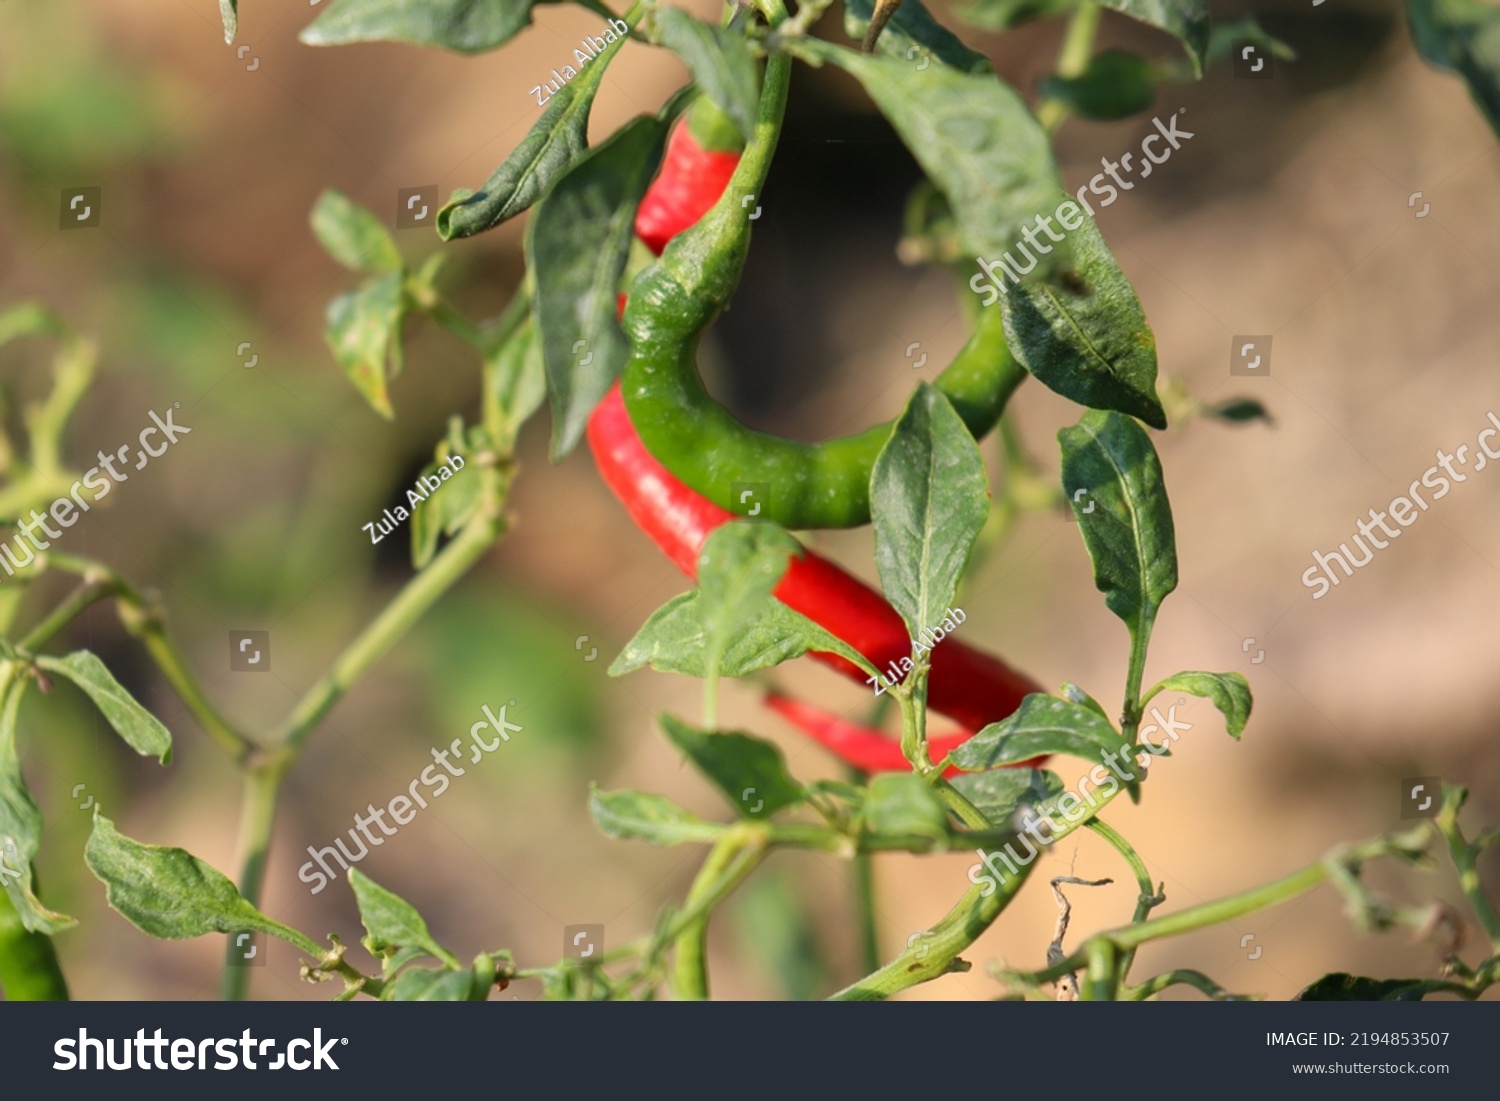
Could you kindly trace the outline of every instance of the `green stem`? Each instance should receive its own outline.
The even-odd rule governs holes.
[[[901,746],[903,754],[914,770],[921,777],[934,770],[934,766],[930,759],[925,726],[925,682],[927,671],[926,665],[919,665],[918,669],[909,675],[911,679],[891,690],[898,702],[902,723]]]
[[[1115,1001],[1119,987],[1119,953],[1116,945],[1107,940],[1095,938],[1088,942],[1086,949],[1087,967],[1079,996],[1081,1001]]]
[[[1087,941],[1069,957],[1044,969],[1023,974],[1024,981],[1032,983],[1050,982],[1088,963],[1099,942],[1106,942],[1116,951],[1132,950],[1149,941],[1175,936],[1201,928],[1222,923],[1288,900],[1322,883],[1330,877],[1330,864],[1340,856],[1332,856],[1273,882],[1248,891],[1145,922],[1098,934]],[[1371,853],[1387,852],[1377,845],[1366,850]]]
[[[85,579],[39,623],[32,628],[17,644],[20,649],[32,653],[37,652],[59,633],[75,618],[92,605],[119,592],[121,588],[119,580],[95,575]]]
[[[1017,869],[1017,874],[1001,877],[986,873],[987,882],[975,884],[931,931],[933,935],[918,946],[909,947],[898,957],[877,971],[834,995],[832,1000],[881,1000],[903,990],[956,970],[967,970],[967,966],[957,956],[989,927],[1014,897],[1035,865],[1034,861]],[[1064,822],[1052,834],[1053,844],[1086,824]],[[1119,795],[1118,787],[1113,793],[1098,798],[1096,812]],[[996,837],[991,847],[997,851],[1003,840]],[[1018,835],[1008,830],[1004,836],[1013,841]],[[991,883],[995,884],[988,896],[983,892]],[[987,839],[973,841],[982,848]],[[1077,970],[1076,964],[1067,970]]]
[[[49,474],[34,469],[26,473],[18,480],[8,483],[0,492],[0,516],[23,516],[38,502],[44,502],[68,496],[70,488],[77,479],[64,472]]]
[[[1136,908],[1132,918],[1133,925],[1144,922],[1153,908],[1165,901],[1165,896],[1154,890],[1149,871],[1142,859],[1124,837],[1100,819],[1094,818],[1087,823],[1088,828],[1105,839],[1124,857],[1136,879],[1139,891]],[[1126,982],[1135,954],[1135,948],[1129,948],[1121,954],[1118,964],[1118,976],[1121,983]]]
[[[768,832],[762,828],[748,827],[730,831],[711,850],[693,884],[685,901],[685,908],[677,923],[674,986],[678,1000],[705,1000],[709,993],[707,966],[707,931],[710,911],[732,892],[759,863],[768,849]]]
[[[988,883],[971,887],[953,908],[929,932],[929,936],[919,938],[890,963],[832,996],[835,1001],[881,1001],[901,991],[955,971],[966,971],[969,965],[958,956],[991,925],[1019,890],[1036,863],[1018,869],[1018,874],[1000,880],[987,898],[983,892]]]
[[[239,885],[241,895],[253,906],[259,907],[280,785],[284,775],[284,769],[273,767],[258,767],[246,774],[239,833],[241,847]],[[223,975],[221,993],[226,1001],[244,1000],[248,989],[249,967],[226,965]],[[232,960],[233,943],[226,945],[226,960]]]
[[[490,346],[485,335],[477,326],[440,296],[434,295],[430,300],[418,302],[422,309],[432,320],[483,354],[488,353]]]
[[[1231,1001],[1246,1000],[1229,992],[1203,973],[1188,969],[1179,969],[1155,976],[1136,986],[1126,986],[1120,994],[1120,999],[1126,1001],[1142,1001],[1153,997],[1168,988],[1177,985],[1185,985],[1195,988],[1215,1001]]]
[[[509,470],[486,469],[484,495],[487,503],[426,569],[411,579],[396,597],[338,657],[328,672],[309,690],[287,720],[277,746],[254,764],[245,779],[245,794],[239,834],[241,894],[255,906],[259,901],[274,824],[275,809],[281,782],[301,752],[308,736],[358,678],[391,648],[420,617],[488,551],[503,529],[500,503],[508,486]],[[222,990],[226,1000],[240,1000],[246,993],[249,972],[243,967],[225,967]]]
[[[858,852],[852,859],[852,868],[854,903],[858,930],[860,967],[861,973],[868,973],[880,967],[879,935],[875,912],[875,898],[874,865],[872,855],[866,852]],[[866,718],[866,725],[877,728],[880,724],[890,699],[883,694],[875,702]],[[847,781],[857,786],[865,786],[869,780],[869,775],[851,766],[847,771]]]
[[[323,677],[310,688],[288,718],[278,738],[276,756],[294,759],[311,731],[329,713],[357,679],[390,650],[431,607],[486,554],[505,528],[498,503],[482,509],[424,570],[412,578],[389,605],[346,647]],[[486,495],[493,503],[504,499],[503,489]],[[500,477],[500,472],[485,472]]]
[[[1078,77],[1087,69],[1101,14],[1099,4],[1085,0],[1072,16],[1066,30],[1055,73],[1062,78]],[[1040,105],[1036,113],[1038,120],[1048,133],[1054,132],[1068,116],[1069,108],[1058,100],[1047,98]]]
[[[139,639],[168,682],[205,732],[232,761],[242,765],[255,750],[254,743],[230,724],[212,704],[191,672],[181,654],[166,632],[164,618],[159,606],[148,600],[117,572],[90,559],[66,554],[51,554],[49,564],[80,576],[84,582],[74,593],[77,614],[94,601],[112,595],[117,598],[117,615],[129,634]],[[26,636],[21,645],[34,651],[47,643],[68,619],[59,615],[62,606]]]
[[[27,589],[22,585],[0,586],[0,636],[9,637],[12,633],[15,622],[19,615]]]
[[[937,794],[954,814],[968,827],[975,830],[991,830],[993,825],[986,816],[965,797],[943,776],[941,766],[928,775],[928,779]]]
[[[1458,814],[1467,797],[1467,791],[1460,787],[1444,784],[1443,802],[1436,824],[1446,840],[1463,891],[1495,952],[1500,952],[1500,916],[1486,894],[1477,866],[1477,857],[1485,846],[1487,839],[1471,845],[1466,839],[1458,822]]]
[[[1137,744],[1141,705],[1141,688],[1147,656],[1147,649],[1153,624],[1149,619],[1132,632],[1130,654],[1121,720],[1122,735],[1132,747]]]
[[[875,891],[872,854],[862,852],[855,855],[852,862],[856,914],[858,929],[860,966],[863,973],[874,972],[880,965],[878,928],[875,915]]]

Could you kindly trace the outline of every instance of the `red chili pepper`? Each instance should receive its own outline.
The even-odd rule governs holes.
[[[617,383],[591,415],[587,435],[602,476],[643,530],[684,573],[695,579],[698,556],[711,531],[736,517],[681,484],[650,455],[631,424]],[[830,562],[809,551],[792,561],[774,593],[778,599],[836,635],[881,669],[910,656],[912,644],[902,617],[875,591]],[[928,697],[929,707],[958,721],[967,731],[932,739],[929,743],[935,762],[982,727],[1012,714],[1026,694],[1040,690],[1030,679],[958,639],[948,639],[932,650]],[[695,139],[684,118],[674,128],[661,171],[642,201],[635,223],[636,234],[658,255],[672,237],[696,222],[718,200],[740,159],[738,152],[708,152]],[[849,723],[812,706],[776,696],[767,703],[854,766],[866,772],[903,771],[908,767],[897,743],[881,733]],[[863,683],[869,680],[857,666],[836,654],[814,653],[810,656]],[[618,310],[623,315],[627,295],[618,295]]]
[[[711,531],[736,517],[682,485],[649,454],[630,421],[617,384],[590,416],[587,436],[602,476],[646,534],[690,577],[695,577],[698,556]],[[903,619],[876,591],[813,552],[792,560],[774,595],[789,607],[811,619],[864,655],[878,669],[911,656],[912,642]],[[1014,712],[1025,695],[1041,690],[1032,680],[956,638],[946,638],[932,649],[928,701],[931,708],[956,720],[962,727],[973,732]],[[859,682],[869,682],[858,666],[835,654],[813,653],[813,657]]]
[[[669,139],[661,170],[643,198],[636,215],[635,232],[655,254],[660,255],[669,240],[681,231],[694,224],[718,201],[741,159],[740,152],[720,152],[704,149],[689,129],[689,119],[685,117],[677,122]]]
[[[772,692],[766,696],[765,704],[847,763],[865,773],[908,771],[910,766],[903,755],[898,742],[882,732],[836,716],[813,705]],[[969,731],[929,737],[928,746],[931,760],[935,764],[973,735]],[[961,771],[951,766],[945,772],[946,777],[956,775]]]

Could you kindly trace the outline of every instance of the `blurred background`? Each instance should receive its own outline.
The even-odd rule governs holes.
[[[1196,420],[1157,437],[1176,518],[1182,581],[1159,619],[1147,677],[1188,669],[1242,670],[1256,694],[1255,715],[1238,745],[1206,701],[1177,710],[1194,727],[1154,769],[1143,805],[1113,804],[1107,817],[1142,853],[1175,909],[1253,886],[1399,822],[1401,780],[1436,774],[1471,785],[1470,829],[1499,823],[1500,473],[1472,475],[1352,578],[1315,603],[1301,573],[1434,463],[1500,414],[1496,373],[1500,154],[1460,82],[1418,61],[1395,3],[1255,4],[1255,15],[1299,54],[1264,81],[1236,80],[1226,64],[1198,84],[1163,89],[1151,112],[1109,125],[1069,121],[1056,139],[1065,182],[1073,191],[1177,109],[1193,139],[1098,218],[1158,337],[1162,373],[1208,403],[1248,395],[1266,404],[1275,426]],[[304,0],[245,0],[237,45],[227,47],[211,0],[61,0],[0,5],[0,307],[36,298],[101,343],[101,369],[71,428],[65,455],[82,470],[176,401],[189,435],[66,533],[62,549],[99,558],[163,597],[172,631],[218,705],[248,730],[269,731],[410,573],[406,528],[373,548],[361,526],[401,500],[455,411],[474,416],[478,377],[466,348],[429,324],[413,323],[393,424],[378,419],[342,376],[321,338],[325,303],[355,283],[313,240],[306,215],[323,188],[339,188],[393,225],[398,189],[478,187],[541,114],[530,91],[601,20],[576,6],[540,6],[534,27],[499,51],[471,58],[395,44],[313,49],[295,41],[311,14]],[[686,586],[601,485],[586,451],[549,465],[544,413],[527,426],[511,535],[333,711],[285,787],[262,908],[278,921],[355,945],[362,930],[344,880],[313,896],[296,869],[366,810],[404,791],[441,748],[507,700],[519,732],[358,866],[414,904],[457,955],[510,947],[524,966],[559,958],[564,924],[604,923],[607,946],[646,933],[663,903],[682,898],[702,852],[605,840],[586,817],[587,783],[658,791],[716,818],[726,812],[654,728],[661,710],[697,716],[698,682],[647,672],[612,681],[607,662],[652,610]],[[751,424],[810,439],[859,429],[898,412],[917,378],[933,378],[967,337],[950,277],[896,259],[903,204],[918,170],[856,85],[841,73],[800,68],[744,282],[705,357],[714,390]],[[214,998],[223,941],[155,942],[112,913],[80,860],[94,798],[130,837],[179,846],[233,871],[239,780],[104,605],[81,618],[63,641],[93,649],[175,732],[178,752],[167,769],[131,757],[71,688],[25,704],[22,760],[47,822],[39,868],[50,905],[82,919],[56,942],[76,998]],[[1077,530],[1060,512],[1025,515],[967,585],[965,635],[1053,686],[1071,680],[1118,710],[1128,639],[1097,593]],[[734,998],[820,997],[859,976],[849,867],[816,855],[780,854],[734,898],[711,930],[714,994]],[[1329,970],[1399,978],[1434,974],[1437,949],[1403,935],[1357,937],[1328,889],[1258,916],[1142,950],[1134,975],[1197,967],[1232,989],[1284,999]],[[905,996],[983,1000],[998,992],[983,965],[1043,966],[1057,909],[1040,876],[1115,877],[1113,887],[1075,891],[1070,943],[1129,918],[1137,890],[1116,857],[1090,835],[1065,840],[1002,919],[965,955],[977,965]],[[409,261],[449,251],[443,284],[472,317],[498,314],[520,280],[523,220],[446,247],[427,229],[395,234]],[[972,855],[877,860],[878,925],[887,958],[958,899]],[[591,117],[593,140],[660,104],[687,76],[665,52],[629,43],[609,71]],[[940,0],[933,9],[1028,96],[1056,58],[1061,25],[1048,20],[996,36],[955,23]],[[801,779],[841,775],[837,763],[762,709],[759,683],[724,689],[722,722],[776,739]],[[1012,403],[1028,451],[1055,473],[1055,433],[1080,413],[1033,382]],[[868,693],[804,662],[775,671],[776,681],[851,717],[868,706]],[[327,998],[332,991],[299,982],[293,951],[276,941],[251,981],[256,998]],[[0,352],[12,410],[44,389],[49,349],[33,340]],[[1099,43],[1178,61],[1173,40],[1108,12]],[[1450,874],[1374,870],[1373,879],[1401,899],[1460,898]],[[268,673],[230,673],[228,635],[237,629],[270,631]],[[74,186],[101,187],[100,225],[61,232],[58,195]],[[865,577],[874,577],[869,530],[818,536],[816,545]],[[1232,337],[1274,338],[1265,377],[1229,377]],[[1247,13],[1248,5],[1213,4],[1216,19]],[[920,371],[904,353],[916,341],[929,358]],[[819,33],[842,41],[837,9]]]

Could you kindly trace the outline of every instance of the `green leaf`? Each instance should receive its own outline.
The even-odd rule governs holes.
[[[1237,19],[1214,22],[1211,29],[1207,60],[1209,67],[1230,58],[1236,46],[1242,43],[1253,43],[1264,48],[1278,60],[1294,61],[1298,56],[1293,48],[1264,31],[1254,17],[1245,16]]]
[[[1156,393],[1157,361],[1155,339],[1132,287],[1115,261],[1092,218],[1085,216],[1067,238],[1073,249],[1073,268],[1055,280],[1024,279],[1017,285],[997,266],[1006,338],[1019,363],[1048,388],[1082,405],[1128,413],[1157,428],[1166,428],[1166,416]]]
[[[607,836],[618,839],[638,839],[666,847],[684,843],[712,844],[717,841],[725,827],[704,821],[662,796],[629,791],[604,792],[591,784],[589,803],[590,814],[599,829]]]
[[[886,836],[917,836],[944,842],[949,836],[948,815],[943,804],[926,781],[911,773],[883,773],[872,779],[864,806],[865,828],[872,834]]]
[[[610,44],[574,78],[547,99],[544,112],[523,140],[491,175],[479,192],[457,191],[437,215],[437,230],[444,240],[466,237],[489,230],[533,206],[587,149],[587,129],[590,110],[607,66],[625,39],[621,38]]]
[[[708,24],[679,8],[669,7],[658,10],[657,25],[662,44],[680,56],[704,95],[732,121],[746,143],[752,139],[759,94],[756,64],[743,35],[727,27]]]
[[[993,71],[987,56],[965,46],[960,39],[935,19],[920,0],[903,0],[896,13],[885,27],[877,44],[877,52],[917,65],[935,60],[942,65],[969,72]],[[844,7],[844,32],[855,41],[862,41],[873,11],[874,0],[846,0]]]
[[[960,19],[975,26],[991,30],[1002,30],[1026,22],[1070,12],[1078,6],[1080,0],[975,0],[954,12]]]
[[[529,313],[516,330],[500,347],[485,357],[489,387],[488,395],[499,412],[503,430],[495,444],[504,449],[512,448],[523,425],[540,406],[546,395],[546,380],[540,345]]]
[[[742,677],[812,652],[835,653],[875,674],[867,659],[821,627],[777,601],[771,599],[757,616],[737,624],[723,651],[718,670],[720,677]],[[609,667],[609,676],[622,676],[648,665],[657,670],[704,678],[708,675],[707,657],[709,645],[702,612],[700,592],[694,590],[675,597],[652,614]]]
[[[166,727],[121,686],[100,659],[90,651],[75,651],[61,659],[41,655],[34,660],[40,668],[68,679],[85,692],[123,740],[142,756],[156,756],[163,765],[169,763],[172,750],[172,738]]]
[[[226,43],[232,43],[237,33],[237,22],[238,18],[237,7],[238,0],[219,0],[219,5]]]
[[[1446,984],[1441,980],[1405,979],[1390,979],[1384,980],[1341,973],[1329,973],[1299,992],[1292,1000],[1305,1001],[1374,1001],[1381,1002],[1404,1001],[1421,1001],[1426,993],[1445,988]]]
[[[699,555],[697,569],[700,597],[699,606],[706,642],[704,652],[705,677],[712,680],[721,674],[723,657],[745,624],[755,621],[771,607],[773,591],[785,574],[793,558],[801,555],[801,546],[781,528],[766,523],[736,522],[721,526],[710,534]]]
[[[980,772],[1051,754],[1066,754],[1097,764],[1105,763],[1105,753],[1112,754],[1119,766],[1134,775],[1134,761],[1129,744],[1111,724],[1087,706],[1038,693],[1026,696],[1017,712],[1004,720],[987,726],[952,752],[949,758],[955,766],[967,772]],[[1133,798],[1137,796],[1140,776],[1135,776],[1126,786]]]
[[[435,942],[424,919],[411,904],[376,883],[356,868],[351,868],[348,873],[349,882],[355,894],[361,918],[368,935],[361,941],[373,956],[379,957],[400,948],[417,947],[454,968],[461,968],[460,960]]]
[[[1455,72],[1467,83],[1473,99],[1495,131],[1500,134],[1500,8],[1473,0],[1407,0],[1407,19],[1412,37],[1421,55],[1435,66]]]
[[[422,45],[433,45],[464,53],[481,52],[503,44],[531,23],[533,6],[554,0],[333,0],[328,8],[298,36],[304,44],[324,46],[373,41],[399,41]]]
[[[943,393],[926,382],[920,383],[873,466],[871,478],[871,508],[875,532],[875,556],[884,592],[915,638],[941,620],[955,596],[975,541],[988,516],[988,490],[983,460],[976,442]]]
[[[85,849],[85,862],[96,877],[105,884],[108,904],[143,932],[165,940],[187,939],[211,933],[260,932],[283,939],[315,959],[323,955],[318,946],[305,935],[269,919],[240,895],[233,883],[222,873],[180,848],[141,844],[118,833],[112,822],[95,811],[94,827]]]
[[[935,185],[945,194],[953,210],[964,246],[980,256],[997,257],[1011,249],[1038,214],[1053,211],[1064,198],[1048,138],[1019,94],[992,73],[971,73],[940,66],[921,70],[904,59],[861,54],[811,39],[801,46],[808,54],[838,65],[857,78]],[[1061,245],[1042,260],[1058,267],[1065,261],[1065,246]]]
[[[1159,460],[1147,434],[1135,422],[1119,414],[1090,411],[1076,425],[1058,432],[1062,453],[1062,480],[1094,567],[1095,582],[1110,610],[1125,622],[1138,648],[1144,650],[1161,602],[1175,588],[1178,582],[1174,527]]]
[[[741,733],[718,733],[699,730],[664,714],[660,720],[670,740],[692,761],[695,766],[726,798],[741,816],[749,818],[768,818],[782,810],[802,802],[805,797],[804,789],[788,774],[781,750],[769,742]]]
[[[1070,682],[1065,682],[1061,687],[1063,697],[1071,702],[1083,705],[1094,711],[1108,722],[1109,716],[1101,704],[1079,686]]]
[[[364,398],[376,412],[387,419],[393,418],[386,381],[399,373],[401,358],[401,330],[405,307],[401,274],[392,273],[368,280],[356,290],[342,294],[331,301],[328,308],[325,338],[338,363]]]
[[[1260,419],[1273,426],[1275,422],[1263,404],[1254,399],[1240,398],[1227,401],[1217,405],[1204,407],[1204,412],[1213,417],[1234,423],[1245,423]]]
[[[350,270],[371,273],[395,272],[403,269],[403,261],[394,241],[374,213],[335,190],[329,188],[321,194],[310,215],[311,226],[320,243],[333,259]]]
[[[434,969],[422,967],[408,967],[399,973],[393,982],[382,991],[380,1000],[403,1002],[454,1002],[487,1000],[487,988],[477,997],[475,975],[469,969]]]
[[[967,773],[953,778],[949,783],[985,816],[993,827],[1003,829],[1013,825],[1013,820],[1022,807],[1034,807],[1059,795],[1063,788],[1061,779],[1052,771],[1023,768],[999,768],[976,773]]]
[[[1149,695],[1153,696],[1160,692],[1184,692],[1211,700],[1225,718],[1227,732],[1237,740],[1245,728],[1252,706],[1251,692],[1246,678],[1237,672],[1221,673],[1194,671],[1183,671],[1163,680]]]
[[[1118,120],[1149,109],[1155,98],[1155,78],[1152,66],[1137,54],[1117,50],[1107,50],[1091,58],[1085,71],[1076,77],[1049,76],[1042,81],[1040,93],[1066,105],[1081,117],[1103,121]]]
[[[1104,6],[1119,11],[1140,21],[1157,27],[1177,37],[1186,51],[1193,65],[1195,76],[1201,77],[1205,66],[1210,34],[1210,24],[1207,0],[1100,0]]]
[[[26,785],[19,763],[16,742],[16,720],[23,687],[12,683],[5,698],[0,720],[0,882],[27,931],[52,935],[78,924],[75,918],[52,910],[42,904],[35,892],[32,862],[39,850],[43,826],[42,816]]]
[[[481,498],[481,478],[470,463],[473,456],[468,450],[453,450],[450,443],[439,445],[440,454],[455,455],[464,460],[465,465],[443,481],[439,473],[440,469],[453,470],[445,461],[435,461],[422,468],[420,478],[437,478],[441,487],[414,509],[411,519],[412,556],[414,569],[423,569],[435,555],[441,535],[455,535],[471,517]]]
[[[556,461],[569,454],[582,436],[588,415],[619,375],[629,354],[629,344],[616,319],[618,286],[630,249],[635,211],[660,159],[667,127],[663,117],[638,117],[624,126],[599,147],[587,153],[560,179],[529,221],[524,248],[536,280],[533,312],[540,340],[553,412],[552,458]]]
[[[942,67],[919,72],[910,62],[861,55],[822,42],[804,41],[798,48],[803,55],[839,64],[858,79],[951,206],[965,251],[990,266],[980,273],[998,284],[1006,337],[1015,358],[1043,384],[1074,401],[1129,413],[1164,428],[1165,416],[1155,392],[1156,364],[1155,340],[1135,294],[1085,209],[1062,190],[1047,136],[1020,96],[992,74],[965,73]],[[1029,255],[1035,265],[1017,284],[1000,264],[1007,255],[1018,264]],[[1024,228],[1038,244],[1035,251],[1025,244]]]

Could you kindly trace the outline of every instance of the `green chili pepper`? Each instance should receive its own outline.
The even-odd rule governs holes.
[[[722,197],[697,224],[675,237],[655,264],[643,271],[633,285],[622,324],[633,348],[621,384],[630,417],[647,448],[678,479],[722,507],[744,516],[751,506],[735,497],[734,483],[766,483],[770,494],[757,496],[759,515],[791,528],[855,527],[870,522],[869,485],[873,463],[892,429],[889,422],[855,435],[810,445],[745,428],[707,394],[695,365],[699,337],[727,302],[737,283],[749,247],[750,219],[746,210],[755,204],[766,176],[784,108],[789,60],[768,58],[755,134]],[[973,337],[937,381],[976,438],[993,429],[1011,393],[1026,375],[1006,349],[999,310],[982,310]]]

